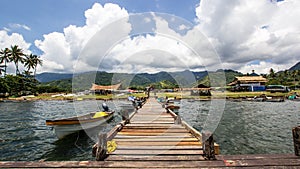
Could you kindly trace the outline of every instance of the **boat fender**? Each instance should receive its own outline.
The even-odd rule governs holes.
[[[93,117],[93,118],[97,118],[105,116],[107,116],[107,113],[105,112],[96,112]]]

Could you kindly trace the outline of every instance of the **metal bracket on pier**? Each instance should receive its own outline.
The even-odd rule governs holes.
[[[203,132],[202,135],[202,143],[203,151],[204,155],[203,155],[205,159],[210,160],[214,160],[216,159],[215,155],[214,144],[213,134],[210,132]]]

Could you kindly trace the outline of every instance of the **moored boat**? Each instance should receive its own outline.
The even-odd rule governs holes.
[[[112,111],[108,111],[110,112],[94,112],[81,116],[68,118],[53,120],[46,120],[46,125],[51,126],[54,128],[56,136],[60,139],[68,135],[76,132],[82,130],[93,128],[98,126],[109,120],[113,117],[114,112]]]

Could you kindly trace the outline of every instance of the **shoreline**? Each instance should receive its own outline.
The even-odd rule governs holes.
[[[287,99],[288,95],[289,95],[295,92],[285,93],[277,93],[255,92],[250,92],[252,93],[246,92],[234,92],[236,93],[228,92],[217,92],[210,96],[198,96],[182,95],[182,93],[160,93],[155,97],[166,97],[166,96],[170,98],[175,97],[179,99],[184,99],[192,101],[208,101],[212,100],[225,99],[231,101],[254,101],[255,98],[263,95],[266,97],[272,97],[273,99],[277,99],[281,98],[285,100]],[[15,102],[38,101],[72,101],[95,100],[101,100],[105,101],[118,100],[126,100],[129,95],[125,95],[122,97],[116,97],[113,95],[95,95],[73,96],[65,96],[51,97],[56,94],[50,93],[48,94],[41,94],[37,96],[33,96],[33,95],[17,97],[0,98],[0,102]],[[138,96],[135,97],[146,97],[142,95]],[[300,93],[299,91],[296,93]]]

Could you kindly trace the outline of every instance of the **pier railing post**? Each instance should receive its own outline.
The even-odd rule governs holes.
[[[122,120],[125,121],[125,125],[126,124],[130,123],[129,114],[128,110],[124,110],[122,111],[121,112]]]
[[[216,158],[215,159],[214,143],[213,134],[210,132],[203,132],[202,135],[202,144],[204,156],[205,159],[211,160],[215,160]]]
[[[292,130],[293,136],[294,148],[295,154],[296,156],[300,156],[300,126],[296,126],[298,127],[294,127]]]
[[[107,156],[107,133],[100,133],[98,137],[98,140],[96,152],[96,160],[99,161],[103,161]]]
[[[175,118],[175,122],[174,123],[179,125],[182,124],[182,121],[180,116],[178,114]]]

